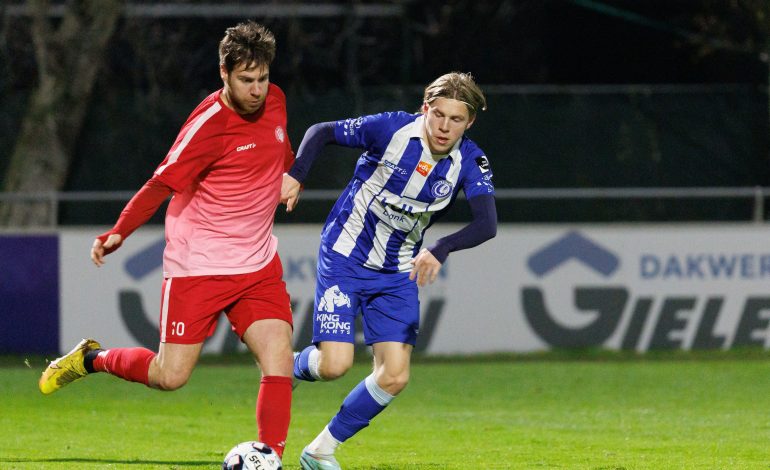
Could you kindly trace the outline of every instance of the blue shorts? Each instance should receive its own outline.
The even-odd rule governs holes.
[[[319,254],[313,325],[313,342],[332,341],[353,343],[355,339],[355,319],[358,312],[362,314],[365,344],[369,345],[381,342],[399,342],[415,346],[419,324],[419,301],[417,283],[409,279],[409,273],[383,273],[350,263],[346,257],[333,252]]]

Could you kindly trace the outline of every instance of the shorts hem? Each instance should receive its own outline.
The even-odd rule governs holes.
[[[345,338],[334,337],[332,338],[325,338],[313,337],[311,341],[316,346],[322,342],[336,342],[354,344],[356,339],[352,338],[349,339]]]
[[[405,338],[401,337],[385,336],[385,337],[370,339],[372,340],[366,340],[365,343],[367,346],[371,346],[376,343],[385,342],[396,342],[404,344],[408,344],[414,347],[416,343],[416,338]]]
[[[185,339],[173,338],[159,341],[161,344],[166,343],[171,344],[190,345],[204,343],[208,337],[199,340],[191,339]]]

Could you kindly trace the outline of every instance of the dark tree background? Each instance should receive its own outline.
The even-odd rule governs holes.
[[[490,155],[498,188],[657,186],[769,186],[767,78],[768,7],[758,0],[701,1],[687,0],[493,0],[407,1],[322,1],[312,5],[342,5],[342,13],[324,17],[251,14],[259,7],[298,5],[302,2],[248,2],[249,14],[242,17],[120,15],[100,65],[83,122],[73,141],[70,162],[57,190],[135,190],[149,177],[166,152],[186,116],[203,97],[221,86],[217,71],[217,44],[225,28],[249,17],[268,25],[278,37],[278,54],[270,78],[288,93],[290,136],[296,149],[306,128],[314,122],[391,109],[416,110],[424,84],[450,70],[471,71],[487,92],[490,106],[470,134]],[[9,169],[10,155],[40,76],[33,44],[30,16],[13,9],[23,1],[0,7],[0,175]],[[625,217],[682,219],[703,209],[697,202],[672,211],[660,202],[638,203],[583,209],[566,204],[522,203],[502,207],[501,215],[508,220],[580,219],[582,210],[606,221]],[[323,157],[329,171],[313,175],[307,187],[338,189],[349,179],[356,152],[334,151]],[[62,205],[59,223],[111,223],[123,204]],[[356,8],[378,6],[401,8],[395,16],[355,15]],[[207,5],[240,5],[236,2],[175,2],[161,3],[190,8]],[[716,205],[715,210],[745,218],[733,205]],[[86,1],[50,2],[52,8],[70,8]],[[62,16],[50,15],[49,22],[55,28]],[[153,5],[159,2],[134,2],[126,5]]]

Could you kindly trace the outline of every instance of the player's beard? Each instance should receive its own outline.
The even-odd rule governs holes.
[[[256,112],[261,108],[265,101],[265,97],[261,97],[260,99],[254,99],[250,97],[246,100],[242,100],[230,94],[229,98],[230,98],[232,104],[236,111],[240,114],[252,114]]]

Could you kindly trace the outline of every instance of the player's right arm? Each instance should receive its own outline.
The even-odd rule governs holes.
[[[353,148],[370,149],[378,143],[378,139],[388,141],[393,130],[409,120],[407,113],[379,113],[379,114],[328,122],[316,123],[307,130],[300,145],[292,168],[284,175],[281,194],[281,202],[287,206],[287,212],[291,212],[298,201],[302,186],[314,162],[319,156],[326,145],[333,144]],[[392,120],[394,116],[402,120]],[[374,153],[381,155],[382,151]]]
[[[313,125],[307,130],[299,147],[294,163],[289,171],[284,174],[281,189],[281,202],[286,205],[286,211],[291,212],[298,202],[303,183],[307,176],[314,162],[320,155],[323,149],[327,145],[337,143],[334,131],[335,122],[321,122]]]
[[[126,205],[114,227],[109,231],[96,237],[91,248],[91,259],[98,268],[104,264],[104,257],[119,248],[124,240],[140,226],[144,224],[157,210],[160,206],[172,193],[172,189],[154,176],[142,187]]]

